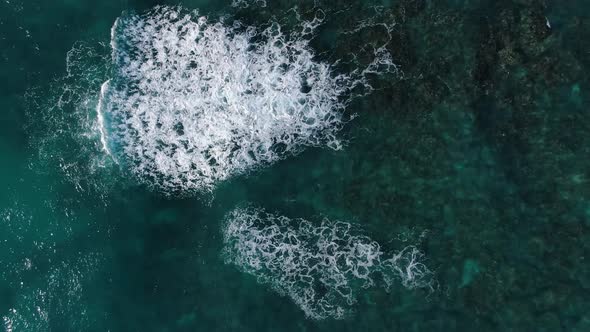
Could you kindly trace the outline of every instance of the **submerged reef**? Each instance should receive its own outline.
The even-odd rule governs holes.
[[[325,219],[318,224],[302,219],[293,219],[268,213],[260,208],[237,208],[228,214],[223,229],[225,247],[224,256],[227,263],[236,265],[239,269],[256,277],[259,283],[268,284],[275,291],[290,298],[312,319],[343,318],[357,300],[360,290],[379,285],[389,290],[398,281],[407,289],[426,288],[432,290],[435,284],[432,272],[423,264],[424,256],[415,246],[408,246],[400,251],[392,254],[384,253],[379,244],[361,233],[353,224]]]
[[[390,310],[390,319],[400,326],[414,326],[416,330],[531,330],[543,325],[547,331],[587,330],[590,319],[586,291],[590,284],[590,268],[584,262],[590,251],[590,142],[587,92],[590,87],[589,19],[587,5],[580,1],[552,4],[546,1],[483,1],[468,3],[438,1],[404,0],[381,6],[330,2],[331,8],[352,8],[353,15],[344,10],[331,19],[329,14],[319,33],[328,37],[335,31],[350,30],[347,41],[319,37],[312,45],[329,50],[324,56],[341,58],[351,53],[359,54],[357,61],[363,61],[354,40],[365,44],[391,38],[388,47],[402,74],[396,79],[382,80],[370,98],[355,101],[350,107],[360,115],[345,134],[354,138],[341,155],[318,157],[314,162],[296,161],[274,179],[297,173],[298,168],[313,169],[312,180],[300,180],[280,190],[272,186],[273,179],[266,179],[269,194],[286,196],[298,206],[306,204],[315,210],[340,216],[357,216],[375,235],[392,233],[430,231],[424,251],[437,269],[437,276],[444,294],[432,304],[413,302],[415,312],[428,312],[429,320],[423,320],[423,314],[410,315]],[[387,299],[379,303],[382,307],[395,306],[396,301]]]

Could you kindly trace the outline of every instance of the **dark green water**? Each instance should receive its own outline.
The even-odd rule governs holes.
[[[360,115],[340,132],[349,142],[342,151],[314,148],[254,173],[222,183],[211,196],[174,199],[146,189],[113,164],[100,148],[97,132],[90,127],[95,115],[90,113],[105,76],[103,55],[109,56],[110,27],[123,11],[142,11],[158,4],[181,5],[215,17],[225,14],[257,27],[273,18],[282,19],[296,3],[302,12],[311,11],[314,1],[270,1],[266,7],[233,8],[230,1],[163,1],[1,0],[0,5],[0,305],[1,329],[18,331],[590,331],[590,123],[589,104],[590,38],[590,3],[583,1],[504,0],[457,1],[386,0],[380,1],[315,1],[328,15],[311,44],[321,60],[333,62],[356,53],[363,62],[363,44],[383,39],[383,29],[378,24],[343,37],[340,32],[364,20],[395,25],[388,48],[404,73],[371,76],[376,92],[353,101],[347,109]],[[410,240],[423,251],[439,285],[434,292],[396,288],[388,293],[378,288],[364,291],[350,316],[343,320],[310,321],[290,299],[278,295],[252,277],[223,262],[221,226],[225,214],[246,201],[287,216],[313,219],[322,216],[354,222],[385,247],[397,248]],[[71,49],[70,60],[84,59],[84,63],[66,63]]]

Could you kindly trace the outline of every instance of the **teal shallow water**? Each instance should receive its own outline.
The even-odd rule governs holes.
[[[589,329],[590,253],[590,148],[587,69],[590,64],[590,7],[582,1],[557,2],[533,1],[347,1],[317,2],[328,14],[311,45],[322,60],[333,62],[357,54],[361,62],[368,56],[362,46],[368,41],[382,41],[383,31],[378,24],[342,38],[338,33],[360,22],[395,23],[389,48],[404,74],[372,76],[376,92],[353,101],[346,109],[359,115],[340,132],[349,142],[341,152],[316,147],[266,168],[222,183],[209,197],[167,198],[142,186],[110,162],[101,149],[96,130],[90,126],[96,114],[87,112],[98,100],[89,98],[87,108],[78,105],[98,92],[104,79],[102,56],[109,54],[110,28],[123,11],[141,11],[159,4],[176,5],[175,1],[54,2],[12,0],[0,2],[0,151],[2,158],[0,181],[0,325],[6,331],[467,331],[585,331]],[[435,292],[394,288],[388,293],[377,287],[363,292],[351,315],[343,320],[310,320],[289,298],[279,296],[256,279],[223,262],[221,226],[225,214],[246,201],[289,217],[316,220],[321,216],[353,222],[389,251],[411,243],[423,250],[439,284]],[[281,19],[295,3],[283,0],[236,10],[229,1],[184,1],[181,5],[214,16],[225,14],[251,25],[263,25],[273,17]],[[66,65],[67,54],[72,48],[83,54],[84,63]],[[297,3],[302,13],[313,7],[314,0]],[[62,97],[65,106],[54,107]],[[293,23],[284,18],[286,30]],[[351,70],[344,63],[337,70]]]

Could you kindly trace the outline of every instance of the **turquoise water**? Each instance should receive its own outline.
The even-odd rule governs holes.
[[[583,1],[432,1],[410,0],[374,1],[266,1],[235,7],[231,1],[59,1],[0,1],[0,152],[3,160],[0,176],[0,327],[7,331],[497,331],[586,331],[590,329],[590,185],[590,118],[587,108],[590,58],[590,6]],[[313,146],[271,165],[219,182],[211,192],[168,196],[111,158],[102,148],[96,113],[102,83],[113,76],[110,60],[111,27],[117,18],[144,12],[155,5],[180,5],[209,16],[263,28],[278,21],[286,34],[293,33],[302,21],[322,16],[323,22],[307,39],[317,61],[334,64],[336,74],[365,69],[375,56],[371,45],[385,45],[400,71],[379,71],[365,76],[375,91],[350,99],[363,91],[348,91],[345,113],[358,115],[337,133],[346,143],[341,150]],[[244,204],[252,204],[279,215],[318,222],[324,218],[352,223],[389,253],[413,244],[424,253],[424,263],[434,272],[435,288],[407,289],[400,284],[386,291],[381,287],[358,288],[357,302],[343,319],[311,320],[294,302],[223,259],[225,215]],[[291,9],[297,4],[298,19]]]

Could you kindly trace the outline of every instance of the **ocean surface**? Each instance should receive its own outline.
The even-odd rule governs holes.
[[[0,332],[128,331],[590,331],[590,18],[590,1],[513,0],[120,0],[0,0]]]

